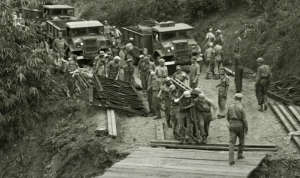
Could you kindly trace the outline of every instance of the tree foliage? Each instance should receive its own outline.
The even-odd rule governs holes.
[[[0,140],[8,141],[12,141],[20,135],[25,133],[30,126],[39,116],[39,106],[43,98],[43,94],[46,84],[48,84],[50,73],[46,62],[48,55],[46,52],[42,51],[34,50],[34,45],[37,38],[32,28],[25,29],[13,24],[13,1],[7,1],[7,3],[2,3],[0,7],[1,11],[0,19],[1,23],[0,34],[0,100]]]

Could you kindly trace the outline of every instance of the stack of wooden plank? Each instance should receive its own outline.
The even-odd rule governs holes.
[[[116,123],[115,114],[114,110],[108,109],[107,110],[107,122],[108,134],[113,137],[117,137],[117,128]]]
[[[292,105],[285,105],[282,103],[275,102],[271,104],[269,104],[275,114],[284,126],[289,133],[291,132],[300,131],[300,115],[296,108]],[[298,136],[292,136],[292,138],[299,149],[300,149],[300,137]]]
[[[215,144],[201,144],[197,143],[193,144],[181,143],[179,141],[167,140],[151,140],[150,142],[150,146],[152,147],[156,147],[175,148],[188,149],[207,150],[212,150],[227,151],[229,150],[229,146],[230,145],[221,143]],[[244,146],[244,150],[247,151],[261,151],[268,152],[272,151],[273,152],[277,151],[277,145],[271,144],[248,144]],[[237,150],[238,149],[236,145],[235,150]]]
[[[257,167],[266,156],[266,153],[258,152],[244,152],[245,159],[235,160],[235,165],[231,166],[229,164],[228,152],[218,151],[190,150],[173,149],[153,148],[140,148],[121,161],[116,163],[111,167],[100,177],[107,178],[145,178],[143,177],[159,178],[173,177],[182,178],[244,178],[249,176]]]
[[[143,115],[147,115],[148,112],[145,106],[142,101],[142,98],[134,86],[133,86],[129,83],[118,80],[115,80],[104,77],[99,77],[101,76],[94,75],[94,84],[90,89],[90,103],[95,103],[95,105],[100,105],[103,107],[113,109],[118,109],[126,111],[131,113],[135,113]]]

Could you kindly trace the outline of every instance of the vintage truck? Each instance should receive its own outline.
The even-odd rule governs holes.
[[[157,23],[152,26],[148,27],[143,26],[143,29],[139,26],[131,27],[122,27],[123,41],[128,41],[129,37],[134,39],[133,43],[134,49],[133,47],[134,64],[138,64],[138,57],[142,52],[142,48],[147,48],[150,54],[152,54],[156,65],[158,62],[158,58],[161,57],[166,60],[166,65],[175,65],[179,64],[182,65],[189,64],[192,54],[198,54],[202,51],[193,37],[193,27],[187,24],[183,23],[176,23],[172,21],[164,22]]]
[[[59,20],[76,19],[74,15],[74,7],[73,7],[66,5],[44,5],[37,9],[25,7],[21,7],[21,11],[23,15],[23,18],[28,19],[36,19],[36,17],[39,17],[41,19],[48,18],[46,19],[53,20]]]
[[[78,55],[77,60],[88,59],[94,59],[96,55],[97,55],[99,51],[106,51],[111,49],[111,41],[104,36],[104,28],[103,24],[98,21],[73,20],[65,20],[59,21],[53,20],[47,22],[48,39],[48,43],[51,45],[57,36],[59,32],[62,32],[64,37],[67,41],[69,45],[68,49],[66,51],[66,57],[70,58],[73,55]]]

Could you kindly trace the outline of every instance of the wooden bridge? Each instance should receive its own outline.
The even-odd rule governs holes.
[[[150,148],[146,148],[142,147],[130,154],[123,160],[114,164],[112,167],[108,168],[106,172],[98,178],[149,178],[204,178],[247,178],[251,173],[261,162],[266,157],[266,152],[244,152],[245,159],[240,160],[236,160],[234,165],[230,166],[228,159],[229,155],[228,151],[210,151],[202,150],[180,149]],[[235,160],[236,158],[236,152],[235,154]]]

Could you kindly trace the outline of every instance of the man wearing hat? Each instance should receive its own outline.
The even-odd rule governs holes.
[[[187,86],[188,86],[188,78],[187,74],[183,71],[182,70],[180,65],[177,65],[176,67],[176,71],[173,75],[173,79],[176,80],[176,79],[178,80]],[[178,94],[180,97],[183,93],[183,91],[178,88]]]
[[[128,64],[122,67],[124,71],[124,79],[125,81],[134,85],[135,84],[134,77],[134,71],[133,60],[131,59],[129,59],[126,61],[127,63]]]
[[[203,43],[203,45],[206,41],[207,43],[204,45],[206,46],[210,43],[214,43],[216,39],[215,35],[213,34],[213,30],[214,29],[210,28],[208,34],[207,32],[206,37]]]
[[[173,134],[175,138],[176,139],[180,139],[179,134],[179,127],[177,114],[178,114],[179,103],[174,101],[179,96],[177,91],[175,85],[172,84],[169,88],[168,95],[170,99],[171,103],[170,106],[170,118],[173,124]]]
[[[190,82],[189,86],[193,89],[198,87],[198,78],[200,75],[200,67],[198,63],[197,64],[197,59],[194,55],[191,60],[191,68],[189,78],[189,84]]]
[[[193,136],[195,139],[196,137],[199,143],[201,142],[201,136],[200,132],[198,116],[197,114],[198,114],[196,110],[196,107],[192,107],[191,110],[191,114],[193,126],[192,130]],[[194,100],[198,98],[199,94],[203,93],[201,92],[203,91],[199,88],[194,88],[196,89],[192,89],[191,94],[192,99]]]
[[[66,77],[67,85],[68,86],[67,89],[67,97],[68,99],[72,97],[71,96],[75,97],[76,92],[75,87],[76,89],[75,80],[74,76],[72,76],[72,72],[76,70],[78,67],[77,62],[76,64],[77,56],[75,55],[73,55],[72,58],[71,57],[68,63],[67,62],[65,77]]]
[[[160,60],[159,58],[159,67],[158,65],[155,69],[155,74],[156,74],[158,78],[163,79],[167,77],[168,75],[168,69],[165,65],[165,61],[162,57]]]
[[[204,93],[200,93],[198,96],[198,98],[194,99],[194,102],[196,107],[197,119],[199,123],[198,124],[202,138],[202,143],[205,144],[207,143],[207,138],[209,135],[209,131],[210,123],[212,120],[212,113],[211,109],[212,107],[215,112],[217,109],[217,108],[213,103],[212,101],[206,98]]]
[[[259,111],[267,110],[267,100],[266,96],[268,89],[269,91],[271,76],[272,76],[270,67],[269,66],[264,64],[264,59],[260,57],[257,60],[258,67],[256,77],[256,81],[255,85],[256,89],[256,96],[260,107]]]
[[[235,80],[236,93],[241,93],[242,89],[243,75],[243,67],[241,55],[238,53],[237,49],[234,49],[233,63],[232,61],[232,63],[235,69],[235,77],[234,82]]]
[[[192,100],[190,91],[184,91],[183,95],[179,98],[174,101],[179,100],[179,106],[178,115],[179,127],[180,127],[179,131],[180,137],[180,141],[183,143],[188,141],[189,135],[191,135],[192,131],[191,130],[191,115],[190,108],[194,107],[194,104]],[[186,125],[186,129],[185,127]]]
[[[214,72],[216,75],[216,79],[219,79],[220,77],[220,68],[223,62],[223,49],[221,45],[220,46],[220,41],[217,41],[215,47],[214,46],[215,56],[214,60],[215,62]]]
[[[107,20],[105,20],[104,23],[104,34],[107,39],[111,40],[111,26],[109,26]]]
[[[237,53],[239,53],[240,55],[241,51],[241,45],[240,45],[242,40],[240,36],[239,37],[239,32],[237,31],[235,32],[236,38],[234,42],[234,49],[236,49]]]
[[[113,61],[110,61],[108,64],[106,69],[107,71],[108,78],[116,80],[118,80],[121,67],[120,60],[122,59],[118,56],[114,57]]]
[[[214,71],[215,63],[215,50],[213,48],[213,43],[209,43],[209,48],[207,49],[206,50],[204,54],[205,60],[206,65],[208,66],[207,69],[207,74],[206,79],[209,79],[209,74],[213,74],[213,76],[215,75]]]
[[[151,79],[151,86],[148,87],[147,92],[151,90],[152,90],[152,99],[153,107],[154,111],[157,116],[155,119],[160,119],[161,117],[161,108],[159,92],[160,92],[162,85],[161,79],[160,81],[156,76],[155,73],[151,73],[152,78]]]
[[[222,47],[224,43],[224,40],[221,30],[217,30],[216,33],[217,34],[216,37],[216,43],[220,44]]]
[[[111,31],[112,41],[118,44],[120,43],[120,38],[122,35],[122,33],[114,26],[112,26]]]
[[[225,117],[225,108],[227,97],[228,90],[229,86],[229,77],[226,75],[224,67],[220,68],[220,84],[215,87],[219,87],[218,94],[218,101],[219,109],[220,113],[217,115],[221,118]]]
[[[64,59],[65,50],[68,46],[68,44],[65,39],[63,39],[62,31],[58,33],[58,38],[55,39],[52,46],[53,46],[53,50],[56,56],[56,58],[54,62],[55,65],[60,68],[65,72],[65,68],[63,64],[63,62],[68,62],[65,60]]]
[[[130,37],[128,42],[125,46],[125,50],[126,54],[132,50],[133,48],[133,43],[134,39],[131,37]]]
[[[234,160],[234,149],[236,144],[237,136],[239,139],[238,151],[238,155],[237,159],[244,159],[243,152],[245,141],[244,137],[246,133],[247,135],[248,129],[248,123],[247,121],[245,112],[243,107],[241,103],[243,95],[240,93],[236,93],[235,96],[235,102],[229,106],[227,115],[227,119],[229,123],[229,127],[228,125],[230,138],[229,145],[229,164],[232,165],[235,163]]]
[[[171,109],[171,103],[170,90],[170,86],[172,90],[174,85],[174,87],[176,86],[172,83],[171,78],[167,77],[166,78],[164,82],[164,85],[162,86],[162,90],[160,90],[159,95],[160,97],[161,93],[165,102],[164,105],[165,103],[165,114],[167,123],[169,128],[171,128],[172,127],[170,122],[171,120],[171,113],[170,115]]]
[[[148,83],[150,72],[154,70],[155,67],[150,63],[152,62],[150,62],[148,57],[144,57],[144,55],[140,55],[139,57],[140,59],[138,64],[138,68],[143,91],[146,91],[148,87]]]
[[[106,62],[105,55],[104,51],[100,51],[98,56],[95,58],[94,62],[93,73],[99,76],[104,76],[105,78],[106,74],[106,68],[105,66]]]
[[[150,62],[154,62],[152,55],[148,54],[148,49],[146,48],[143,49],[143,54],[144,56],[149,58]]]
[[[153,100],[152,100],[153,98],[152,89],[151,87],[148,91],[147,89],[147,102],[148,100],[149,109],[150,111],[148,116],[154,116],[156,115],[153,104]],[[155,74],[155,72],[153,71],[151,71],[149,77],[147,81],[147,86],[151,86],[152,83],[152,79]]]

